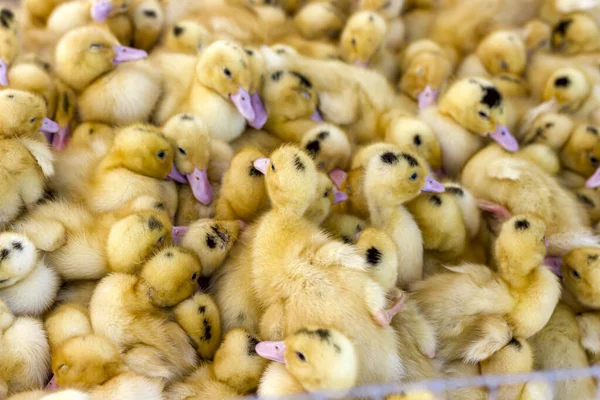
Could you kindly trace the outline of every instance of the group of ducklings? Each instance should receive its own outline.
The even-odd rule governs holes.
[[[600,77],[600,0],[277,0],[77,0],[24,0],[17,10],[0,10],[0,400],[161,399],[225,399],[254,394],[264,397],[330,391],[341,397],[360,384],[417,384],[421,380],[587,367],[600,363]],[[499,388],[494,397],[502,400],[593,399],[599,388],[593,378],[556,382],[528,382]],[[413,387],[389,399],[488,399],[488,389],[472,387],[437,393]]]

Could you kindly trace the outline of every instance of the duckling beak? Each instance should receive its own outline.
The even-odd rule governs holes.
[[[369,62],[367,61],[363,61],[359,59],[354,62],[354,65],[365,68],[368,68],[369,64]]]
[[[329,176],[332,181],[337,188],[340,189],[344,182],[346,181],[347,177],[347,173],[344,171],[340,169],[333,169],[329,174]]]
[[[595,188],[600,186],[600,168],[598,168],[594,173],[586,182],[585,186],[588,188]]]
[[[500,221],[505,221],[512,217],[511,212],[506,208],[498,204],[485,200],[478,200],[478,206],[480,210],[487,212],[491,214]]]
[[[93,5],[91,9],[91,15],[92,19],[96,21],[101,22],[105,21],[109,16],[113,8],[112,4],[107,0],[100,0]]]
[[[433,105],[437,100],[438,93],[439,91],[430,87],[431,86],[426,86],[424,90],[418,95],[418,105],[419,109],[424,109],[429,107]]]
[[[314,113],[311,115],[310,119],[316,122],[324,122],[324,121],[318,109],[316,109]]]
[[[209,205],[213,198],[213,190],[207,176],[207,170],[205,169],[200,170],[195,167],[194,171],[186,176],[189,184],[196,199],[201,203],[205,205]]]
[[[357,232],[355,236],[355,240],[358,241],[362,233],[362,231],[358,231],[360,232]]]
[[[337,204],[344,201],[348,200],[348,196],[345,192],[341,191],[338,190],[334,188],[333,191],[334,196],[334,200],[333,204]]]
[[[491,138],[495,141],[502,147],[506,150],[510,152],[514,152],[519,149],[519,145],[516,139],[512,136],[507,127],[502,125],[498,125],[496,131],[492,133],[489,133],[490,138]]]
[[[252,105],[251,97],[248,92],[244,89],[240,87],[237,93],[233,95],[229,95],[229,97],[232,102],[236,107],[239,113],[248,121],[253,121],[256,119],[256,115]]]
[[[45,388],[45,390],[50,391],[55,391],[59,389],[59,387],[56,381],[56,377],[57,376],[53,375],[51,380],[48,383]]]
[[[60,127],[59,124],[48,118],[44,118],[42,122],[42,124],[40,128],[40,131],[46,133],[55,133],[59,132]]]
[[[187,180],[185,176],[181,174],[174,163],[173,164],[172,169],[170,173],[167,176],[167,178],[177,182],[179,183],[186,184]]]
[[[562,258],[560,257],[546,256],[544,259],[543,264],[549,267],[550,270],[556,275],[560,277],[562,277],[562,273],[561,269],[562,265]]]
[[[284,354],[286,348],[283,341],[275,342],[264,341],[258,343],[255,348],[257,354],[262,357],[266,359],[286,364],[285,363]]]
[[[185,226],[174,226],[172,229],[172,240],[174,244],[179,244],[189,229],[189,227]]]
[[[8,86],[9,83],[8,78],[8,66],[6,62],[4,60],[0,59],[0,86]]]
[[[268,165],[271,159],[267,158],[260,158],[256,160],[255,160],[253,164],[254,167],[264,175],[266,175]]]
[[[53,135],[52,142],[52,147],[57,151],[62,151],[66,148],[69,141],[70,133],[70,129],[68,125],[65,127],[60,127],[57,133]]]
[[[113,60],[113,64],[117,65],[122,63],[144,59],[148,57],[148,53],[146,51],[129,47],[123,46],[112,46],[116,54]]]
[[[261,129],[265,124],[268,118],[267,113],[265,109],[262,101],[257,91],[251,95],[251,100],[252,108],[255,114],[254,120],[249,122],[249,125],[256,129]]]
[[[421,192],[428,192],[441,193],[445,191],[445,189],[444,185],[429,176],[426,177],[425,185],[421,190]]]

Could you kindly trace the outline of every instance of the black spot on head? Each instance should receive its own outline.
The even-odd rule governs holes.
[[[194,118],[192,115],[188,114],[184,114],[181,116],[181,120],[187,121],[191,121],[195,119]]]
[[[565,76],[566,77],[561,77],[557,78],[554,82],[554,86],[557,87],[568,87],[571,83],[569,77]]]
[[[277,49],[275,52],[278,54],[285,54],[285,50],[283,49]]]
[[[587,258],[587,263],[590,264],[591,264],[598,260],[599,256],[600,255],[588,255]]]
[[[165,253],[165,257],[170,258],[174,257],[173,256],[173,253],[169,251],[170,252],[167,252]]]
[[[446,192],[450,193],[459,197],[463,197],[464,196],[464,192],[462,188],[457,187],[447,186],[446,188]]]
[[[212,329],[207,319],[205,318],[204,317],[203,322],[204,333],[203,336],[201,338],[202,341],[210,341],[212,338]]]
[[[63,111],[66,113],[68,113],[70,108],[70,103],[69,96],[65,94],[64,93],[62,103]]]
[[[160,203],[155,203],[154,205],[154,209],[162,211],[166,210],[165,209],[164,203],[162,203],[158,202]]]
[[[10,9],[4,8],[0,11],[0,14],[9,20],[15,19],[14,18],[14,14]]]
[[[330,331],[326,329],[320,329],[322,328],[315,330],[316,335],[319,336],[320,339],[325,340],[329,340],[331,335]]]
[[[555,124],[551,122],[547,122],[545,125],[546,130],[547,129],[551,129],[550,128],[554,127]]]
[[[413,142],[416,146],[420,146],[422,143],[422,141],[420,135],[419,136],[418,134],[413,137]]]
[[[262,176],[263,174],[253,166],[251,165],[248,172],[249,176],[254,176],[254,177],[258,176]]]
[[[433,195],[427,200],[436,207],[440,207],[442,204],[442,199],[437,195]]]
[[[397,155],[392,152],[385,152],[380,156],[381,160],[383,163],[393,165],[398,163],[399,159]]]
[[[350,237],[346,236],[342,236],[342,241],[347,244],[348,244],[352,243],[352,239]]]
[[[199,307],[198,310],[199,313],[204,314],[206,311],[206,307],[207,306],[203,305]]]
[[[245,49],[246,54],[250,56],[253,56],[254,55],[254,51],[249,49]]]
[[[312,88],[312,84],[310,80],[303,75],[297,72],[293,71],[290,72],[290,73],[298,78],[302,86],[306,87],[307,88]]]
[[[0,252],[0,261],[2,261],[6,258],[7,258],[10,253],[10,250],[6,249],[2,249]]]
[[[319,140],[313,140],[308,143],[305,147],[306,150],[310,156],[314,159],[318,154],[320,151],[320,144]]]
[[[12,248],[18,251],[22,251],[24,249],[23,245],[20,241],[16,241],[12,243]]]
[[[366,257],[367,263],[373,266],[374,266],[378,265],[381,261],[382,257],[382,254],[380,250],[375,247],[372,247],[368,249],[366,253]]]
[[[572,19],[568,19],[566,20],[562,20],[554,27],[553,32],[562,36],[565,36],[568,28],[572,23],[573,21]]]
[[[306,167],[303,162],[302,162],[298,156],[295,156],[294,159],[294,164],[295,168],[299,171],[303,171],[307,168]]]
[[[322,131],[317,135],[317,139],[322,140],[324,140],[328,138],[330,134],[328,131]]]
[[[279,81],[282,76],[284,72],[282,71],[276,71],[271,75],[271,79],[274,81]]]
[[[411,167],[415,167],[419,166],[419,164],[417,160],[411,155],[406,153],[402,153],[402,157],[408,162]]]
[[[164,226],[163,225],[160,221],[153,216],[151,216],[148,221],[148,226],[152,232],[153,231],[163,229]]]
[[[216,239],[213,235],[209,234],[207,234],[206,237],[206,245],[211,249],[212,249],[216,248],[217,242],[216,244]]]
[[[483,93],[484,93],[480,102],[487,105],[488,107],[492,108],[500,106],[502,102],[502,96],[498,90],[494,87],[482,87]]]
[[[509,343],[508,344],[508,345],[513,346],[518,350],[521,350],[522,348],[522,344],[520,341],[513,337]]]
[[[154,19],[157,18],[157,15],[156,11],[152,10],[144,10],[143,13],[146,17]]]
[[[10,94],[7,96],[9,99],[14,99],[14,95]]]
[[[247,349],[247,355],[252,357],[253,356],[257,355],[256,350],[255,351],[256,346],[259,342],[259,340],[253,336],[247,335],[248,342]]]
[[[174,36],[179,37],[184,32],[184,28],[179,26],[175,26],[173,29],[173,32]]]
[[[89,135],[93,135],[95,131],[94,130],[93,128],[90,128],[88,132]]]
[[[598,129],[597,128],[592,126],[588,126],[586,129],[586,131],[595,135],[598,135],[599,133]]]
[[[595,205],[591,199],[587,196],[583,194],[579,194],[579,193],[575,196],[577,196],[578,201],[588,207],[593,208]]]
[[[522,220],[517,220],[514,225],[515,229],[518,230],[527,230],[530,226],[530,224],[528,220],[524,219]]]

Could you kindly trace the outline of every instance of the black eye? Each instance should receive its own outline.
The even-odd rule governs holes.
[[[595,156],[589,156],[589,160],[593,165],[597,165],[599,161]]]
[[[275,171],[275,167],[273,163],[271,163],[271,170],[274,171]]]
[[[229,78],[233,77],[232,76],[232,73],[231,72],[228,68],[224,68],[223,72],[224,72],[225,75]]]
[[[355,38],[352,38],[351,40],[351,44],[354,46],[356,46],[356,42]]]
[[[164,241],[165,237],[163,236],[162,236],[158,239],[157,244],[162,244]]]
[[[581,278],[580,274],[576,271],[577,270],[571,269],[571,274],[574,278],[578,279],[582,279]]]
[[[195,281],[197,278],[197,274],[195,271],[194,273],[191,277],[190,279],[191,281]]]
[[[29,120],[29,123],[33,124],[34,123],[37,121],[37,118],[33,118]]]
[[[165,159],[166,155],[165,151],[159,151],[156,155],[160,160]]]
[[[178,147],[178,149],[179,153],[185,156],[186,154],[187,156],[187,152],[183,149],[180,147]]]
[[[89,48],[93,50],[97,50],[106,47],[102,44],[91,44]]]
[[[478,115],[481,117],[485,119],[489,119],[489,116],[483,112],[481,110],[480,112],[479,110]]]
[[[303,354],[299,352],[295,352],[295,353],[299,360],[304,361],[302,362],[306,361],[306,359],[304,355]]]
[[[412,181],[414,181],[418,178],[418,174],[417,173],[414,173],[408,178]]]
[[[420,136],[421,135],[415,135],[413,139],[413,143],[417,146],[420,146],[422,143]]]
[[[329,193],[328,189],[327,192],[326,190],[323,196],[324,198],[328,197]]]

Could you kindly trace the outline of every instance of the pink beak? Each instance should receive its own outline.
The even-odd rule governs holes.
[[[231,101],[236,107],[239,113],[248,121],[253,121],[256,119],[256,115],[252,105],[251,97],[247,91],[240,87],[237,93],[229,96]]]
[[[205,169],[200,170],[195,167],[194,171],[186,176],[189,184],[196,199],[201,203],[205,205],[209,205],[213,198],[213,190],[207,176],[207,170]]]
[[[175,244],[179,244],[185,235],[189,230],[189,227],[185,226],[176,226],[172,228],[172,235],[173,243]]]
[[[332,181],[337,188],[340,189],[344,182],[346,181],[347,177],[347,173],[344,171],[340,169],[333,169],[329,174],[329,176]]]
[[[598,168],[594,173],[586,182],[585,186],[588,188],[595,188],[600,186],[600,168]]]
[[[265,124],[268,118],[267,113],[265,109],[261,99],[258,93],[253,93],[251,96],[251,102],[252,106],[255,116],[254,120],[249,122],[249,125],[256,129],[261,129]]]
[[[55,391],[59,389],[59,388],[56,382],[56,377],[57,376],[53,375],[51,380],[48,383],[45,388],[45,390],[50,391]]]
[[[506,150],[510,152],[514,152],[519,149],[519,145],[516,139],[511,134],[506,126],[498,125],[496,131],[489,134],[490,137]]]
[[[8,86],[9,83],[8,78],[8,66],[6,62],[4,60],[0,59],[0,86]]]
[[[425,86],[427,87],[418,95],[418,105],[419,109],[424,109],[429,107],[435,103],[437,99],[438,94],[438,90],[434,89],[429,86]]]
[[[53,136],[52,141],[52,147],[57,151],[63,151],[67,146],[69,142],[70,133],[70,129],[68,125],[65,127],[60,127],[57,133]]]
[[[562,262],[562,258],[560,257],[556,257],[548,256],[544,258],[544,265],[547,265],[554,274],[560,277],[562,276],[562,270],[561,272]]]
[[[97,2],[92,6],[91,11],[91,15],[92,19],[96,21],[101,22],[105,21],[109,16],[113,8],[112,4],[107,0],[102,0]]]
[[[267,158],[260,158],[256,160],[255,160],[253,164],[254,167],[264,175],[266,175],[268,165],[271,159]]]
[[[435,180],[429,176],[427,176],[426,179],[425,186],[420,190],[423,192],[428,192],[441,193],[445,191],[445,189],[444,185]]]
[[[245,221],[241,220],[237,220],[239,226],[241,231],[244,231],[248,226],[248,225]]]
[[[358,241],[362,233],[362,231],[358,231],[360,232],[357,232],[355,236],[355,240]]]
[[[113,60],[113,64],[118,65],[126,62],[135,61],[147,58],[148,54],[146,51],[130,47],[122,46],[113,46],[113,48],[116,53],[115,57]]]
[[[324,121],[318,109],[316,109],[314,113],[311,115],[310,119],[316,122],[324,122]]]
[[[337,204],[344,201],[348,200],[348,196],[345,192],[341,191],[338,190],[334,188],[333,191],[334,196],[334,200],[333,204]]]
[[[186,177],[180,173],[175,164],[173,164],[171,172],[168,174],[167,178],[168,178],[179,183],[185,184],[188,183]]]
[[[512,215],[510,211],[506,208],[498,204],[485,200],[478,200],[478,207],[482,210],[490,213],[497,219],[501,221],[505,221],[509,219]]]
[[[255,348],[258,355],[266,359],[282,363],[285,363],[284,357],[284,353],[286,348],[283,341],[275,342],[264,341],[258,343]]]
[[[47,133],[55,133],[59,132],[60,127],[57,123],[50,119],[46,118],[44,118],[42,122],[42,124],[40,128],[40,131]]]
[[[361,67],[367,68],[369,66],[369,62],[368,61],[356,60],[354,63],[354,65]]]

